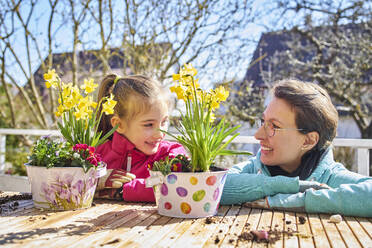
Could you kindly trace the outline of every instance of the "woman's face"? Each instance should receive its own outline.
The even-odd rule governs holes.
[[[285,100],[274,97],[265,110],[262,118],[266,125],[262,125],[255,134],[255,138],[260,141],[261,149],[261,162],[268,166],[272,166],[277,165],[287,172],[291,172],[297,169],[301,162],[301,158],[305,152],[302,148],[306,140],[306,136],[298,131],[295,121],[295,109],[288,103]],[[273,137],[269,137],[270,134],[268,126],[266,132],[264,127],[269,123],[266,122],[272,123],[275,130]],[[280,128],[284,128],[281,131]]]

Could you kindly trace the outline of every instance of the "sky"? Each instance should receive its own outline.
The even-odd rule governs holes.
[[[243,78],[251,61],[251,57],[262,32],[266,31],[268,26],[273,30],[281,29],[286,26],[288,22],[300,20],[301,15],[287,15],[287,20],[284,20],[280,23],[273,23],[273,21],[279,13],[275,12],[268,12],[266,8],[273,1],[269,0],[255,0],[253,7],[256,10],[266,11],[264,15],[254,23],[246,26],[238,35],[251,38],[254,42],[248,43],[244,51],[240,52],[244,54],[245,58],[239,62],[239,66],[228,68],[227,73],[227,79],[232,79],[239,80]],[[48,0],[39,0],[36,6],[35,13],[30,22],[30,29],[37,34],[45,33],[47,29],[48,14],[50,10]],[[73,39],[71,27],[66,25],[62,19],[57,19],[58,31],[54,36],[57,42],[55,52],[64,52],[72,50],[72,39]],[[198,68],[201,72],[200,76],[205,85],[211,86],[212,83],[222,79],[225,72],[224,70],[216,71],[212,69],[222,63],[218,59],[214,59],[206,68]],[[27,62],[24,37],[22,35],[18,35],[11,41],[14,46],[16,52],[19,57],[20,61]],[[14,65],[10,64],[8,70],[17,80],[21,85],[25,83],[25,79],[22,75],[22,71]],[[26,62],[25,70],[33,72],[40,66],[40,60],[34,48],[31,55],[31,69],[29,69]],[[36,35],[37,42],[40,46],[41,55],[44,59],[47,54],[47,41],[45,35]],[[209,51],[204,53],[200,53],[195,62],[196,66],[201,65],[210,54]],[[92,42],[95,40],[90,37],[85,37],[92,40],[85,49],[91,49],[98,46]],[[235,47],[239,45],[232,42],[228,45],[227,49]],[[349,1],[341,0],[337,0],[342,4],[347,4]],[[26,14],[28,10],[26,6],[21,9]],[[180,58],[182,64],[185,60],[187,55]],[[58,8],[58,11],[64,13],[64,9]],[[114,35],[119,36],[122,35],[116,31]],[[122,1],[112,1],[118,4]],[[120,42],[120,39],[116,39],[117,43]],[[121,7],[117,6],[117,12]],[[115,41],[111,45],[115,46]],[[0,45],[2,49],[4,45]],[[61,17],[58,14],[57,18]]]
[[[47,22],[49,17],[47,14],[50,10],[48,0],[40,0],[35,7],[35,13],[30,22],[30,30],[38,34],[46,32],[48,23]],[[20,60],[24,62],[25,70],[29,73],[30,69],[33,73],[40,65],[40,58],[39,60],[35,49],[32,50],[31,59],[31,69],[28,68],[26,61],[27,61],[26,44],[23,35],[18,35],[11,41]],[[63,20],[59,19],[56,23],[61,24],[58,28],[58,32],[54,35],[58,48],[54,51],[61,52],[71,51],[72,47],[72,41],[73,37],[71,28],[69,26],[63,25]],[[228,71],[228,77],[238,79],[243,78],[246,70],[241,68],[248,68],[251,55],[256,47],[254,42],[247,47],[247,58],[242,63],[240,68],[230,68]],[[258,40],[262,31],[265,29],[260,25],[251,25],[246,27],[240,35],[245,36],[253,37],[253,39]],[[15,66],[9,66],[8,70],[17,80],[22,86],[26,80],[22,75],[23,74],[21,70]],[[37,35],[36,37],[43,59],[47,54],[47,41],[45,35]],[[215,78],[222,78],[224,74],[218,72],[208,73],[208,67],[200,76],[204,76],[203,80],[212,81],[217,79]],[[197,58],[196,65],[201,64],[209,54],[206,52],[200,54]],[[209,64],[209,68],[212,68],[220,62],[216,59]],[[24,7],[21,9],[25,15],[30,8]],[[256,1],[257,7],[263,1]],[[90,49],[95,47],[94,43],[89,45],[91,45]],[[234,46],[234,43],[231,43],[230,46]],[[209,81],[206,85],[210,85]]]

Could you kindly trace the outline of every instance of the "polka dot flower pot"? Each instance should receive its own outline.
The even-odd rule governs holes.
[[[150,171],[151,178],[159,178],[158,183],[154,187],[155,196],[159,214],[172,217],[187,218],[196,218],[212,216],[216,214],[218,209],[226,177],[227,171],[190,173],[176,172],[163,176],[159,171]]]

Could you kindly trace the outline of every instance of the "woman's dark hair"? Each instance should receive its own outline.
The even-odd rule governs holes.
[[[114,109],[114,115],[107,115],[103,114],[99,126],[99,131],[102,131],[102,136],[104,135],[112,129],[111,120],[112,116],[116,115],[125,121],[129,121],[139,114],[149,111],[154,104],[159,104],[166,106],[169,104],[167,95],[164,92],[160,83],[145,76],[139,75],[120,77],[114,74],[109,74],[101,81],[98,97],[98,101],[105,97],[110,97],[111,93],[114,95],[114,99],[117,103]],[[99,113],[101,112],[102,108],[100,108]]]
[[[273,95],[277,98],[283,99],[293,106],[295,113],[295,121],[298,129],[303,129],[301,133],[307,133],[315,131],[319,134],[319,140],[317,145],[312,149],[321,149],[329,146],[336,135],[338,120],[338,113],[334,106],[328,93],[320,86],[314,83],[303,82],[295,79],[286,79],[278,82],[274,85],[273,91]]]

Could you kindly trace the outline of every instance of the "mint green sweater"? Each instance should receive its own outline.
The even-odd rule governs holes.
[[[344,215],[370,217],[372,217],[372,177],[365,176],[349,171],[341,164],[334,161],[332,149],[328,149],[315,170],[307,180],[326,184],[333,188],[317,190],[309,189],[303,193],[299,192],[299,186],[300,182],[298,177],[271,176],[266,166],[260,162],[260,150],[257,155],[242,163],[236,165],[229,169],[221,200],[221,204],[225,205],[234,204],[238,204],[252,201],[266,197],[271,208],[276,208],[294,210],[304,210],[310,213],[336,213]]]

